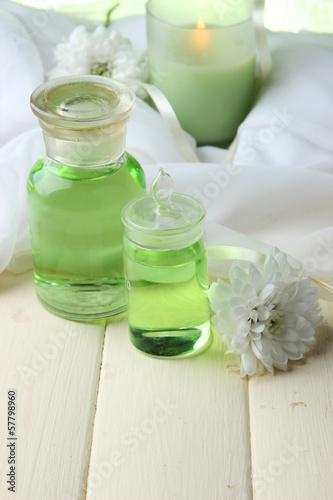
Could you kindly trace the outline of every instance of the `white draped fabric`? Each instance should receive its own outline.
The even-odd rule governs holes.
[[[232,164],[221,164],[226,151],[213,147],[197,148],[197,154],[203,163],[189,164],[184,161],[160,115],[140,99],[128,125],[127,150],[139,160],[144,168],[149,186],[159,167],[163,166],[173,177],[176,191],[187,193],[198,198],[205,204],[207,211],[206,233],[209,245],[231,245],[266,251],[268,245],[277,246],[303,263],[308,273],[318,277],[333,276],[333,42],[332,35],[268,33],[273,57],[273,71],[265,86],[261,90],[257,104],[239,129],[239,140]],[[14,272],[21,272],[32,266],[27,209],[26,180],[32,165],[45,152],[41,131],[29,105],[30,95],[34,88],[43,82],[53,64],[53,47],[76,26],[74,22],[63,15],[38,11],[3,0],[0,9],[0,272],[6,268]],[[116,21],[110,29],[117,29],[132,40],[135,48],[142,48],[146,45],[144,17],[131,17]],[[211,263],[211,273],[218,274],[219,270]]]

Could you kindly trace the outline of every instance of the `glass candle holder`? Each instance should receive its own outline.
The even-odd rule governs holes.
[[[122,218],[125,227],[124,244],[124,261],[128,306],[128,318],[131,342],[140,350],[154,357],[175,358],[193,355],[207,347],[210,336],[210,312],[208,296],[208,268],[203,226],[205,210],[202,204],[193,198],[172,192],[172,182],[170,176],[161,169],[151,188],[151,194],[132,202],[123,209]]]
[[[150,81],[162,90],[172,105],[183,128],[196,138],[198,143],[222,146],[229,144],[236,134],[237,129],[250,110],[253,103],[255,91],[255,75],[256,47],[254,25],[252,19],[252,0],[240,0],[229,2],[222,0],[149,0],[147,7],[147,26],[149,58]]]
[[[52,80],[38,87],[31,96],[31,105],[43,131],[46,153],[34,166],[28,179],[28,200],[35,283],[38,297],[46,309],[62,317],[79,320],[92,320],[122,315],[126,309],[125,283],[122,256],[123,227],[121,220],[121,210],[132,199],[145,193],[145,180],[143,171],[137,161],[125,152],[126,124],[135,103],[135,94],[129,87],[110,79],[96,76],[78,76]]]

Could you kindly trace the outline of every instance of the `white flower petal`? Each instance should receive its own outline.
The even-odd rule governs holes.
[[[250,341],[248,337],[236,336],[234,336],[232,340],[231,345],[235,353],[236,352],[241,352],[247,349],[248,345],[249,345]]]
[[[259,323],[257,324],[252,324],[251,327],[251,331],[257,333],[262,333],[265,329],[266,327],[264,323]]]
[[[284,365],[288,362],[288,357],[285,351],[278,342],[274,341],[271,341],[271,353],[274,363],[275,366],[277,366],[277,363]]]
[[[246,300],[242,297],[241,297],[234,296],[229,298],[228,303],[230,306],[231,307],[236,309],[237,307],[246,308],[247,302],[246,304]]]
[[[268,284],[264,286],[264,287],[260,294],[260,298],[266,303],[269,303],[274,296],[276,291],[276,287],[274,284],[268,283]]]
[[[238,296],[242,296],[244,285],[244,283],[240,280],[237,279],[233,279],[232,282],[232,287],[235,295]]]
[[[286,342],[282,344],[282,345],[288,359],[297,360],[302,358],[303,354],[300,350],[298,345],[294,342]]]
[[[211,305],[211,309],[219,315],[223,315],[226,310],[231,308],[230,307],[228,301],[219,301],[215,302],[212,302]]]
[[[260,297],[255,296],[255,297],[250,298],[248,301],[248,305],[249,309],[253,309],[258,307],[262,305],[263,303],[263,299]]]
[[[250,299],[257,296],[255,288],[250,284],[245,284],[242,291],[242,296],[249,300]]]
[[[238,266],[233,268],[233,278],[237,279],[243,282],[244,283],[246,283],[248,279],[248,275],[245,271],[245,270]]]
[[[270,314],[270,312],[269,308],[264,306],[260,305],[257,310],[258,313],[258,317],[259,321],[265,321],[269,318]]]
[[[262,276],[258,269],[253,265],[249,265],[249,281],[255,290],[257,294],[259,294],[262,287],[263,279],[262,281]]]
[[[289,341],[298,341],[299,339],[299,333],[296,331],[290,328],[286,328],[282,331],[284,332],[280,335],[279,336],[279,340],[284,342]]]
[[[257,358],[272,374],[274,371],[273,366],[273,362],[269,347],[267,346],[267,342],[265,343],[255,341],[251,341],[251,345],[253,352]]]
[[[257,359],[253,353],[252,351],[248,350],[248,351],[242,354],[241,357],[241,362],[243,369],[244,373],[251,376],[255,374],[256,373],[257,365]]]
[[[245,322],[249,321],[249,312],[248,308],[241,306],[237,306],[239,307],[231,308],[230,309],[233,313],[234,318],[236,322],[240,322],[245,321]]]
[[[304,317],[299,315],[295,315],[296,322],[295,323],[295,329],[300,331],[305,328],[307,327],[307,323],[308,323]]]
[[[239,334],[240,335],[244,337],[248,335],[250,332],[251,323],[252,322],[243,320],[238,323],[237,330]]]
[[[224,300],[232,296],[233,296],[233,291],[232,287],[220,279],[218,279],[218,281],[213,283],[210,288],[208,293],[209,299],[211,302],[215,302],[220,300]]]
[[[252,310],[251,310],[250,314],[250,318],[252,321],[252,322],[256,323],[258,320],[258,311],[254,309]]]
[[[257,332],[257,333],[252,330],[250,330],[249,335],[252,341],[260,341],[262,336],[261,333]]]

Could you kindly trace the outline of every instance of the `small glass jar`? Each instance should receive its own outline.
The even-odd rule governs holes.
[[[123,227],[121,220],[121,210],[132,199],[145,193],[145,178],[142,169],[136,160],[125,152],[126,123],[135,104],[135,94],[129,87],[110,79],[96,76],[77,76],[52,80],[38,87],[31,96],[31,106],[42,128],[47,153],[34,166],[28,179],[28,200],[35,282],[38,298],[49,311],[66,318],[80,320],[92,320],[121,315],[126,311],[126,299],[122,258]]]
[[[203,205],[192,197],[172,192],[172,181],[170,176],[161,169],[151,188],[151,194],[129,203],[123,210],[122,219],[125,227],[124,244],[124,262],[128,307],[128,318],[131,342],[140,350],[152,356],[168,358],[178,358],[193,355],[207,347],[210,336],[210,312],[208,296],[208,269],[203,227],[205,212]]]

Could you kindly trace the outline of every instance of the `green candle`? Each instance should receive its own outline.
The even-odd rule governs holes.
[[[198,143],[221,145],[226,144],[232,140],[240,124],[244,119],[252,106],[255,88],[255,69],[256,49],[253,23],[248,9],[226,19],[221,19],[211,11],[198,8],[194,9],[188,7],[187,11],[192,13],[188,23],[186,21],[186,10],[177,18],[177,2],[168,4],[167,15],[161,7],[157,8],[154,0],[149,1],[147,11],[147,19],[150,77],[151,82],[161,89],[172,105],[183,128],[195,137]],[[170,21],[170,11],[174,12],[176,21]],[[193,16],[198,16],[194,23]],[[222,24],[225,20],[230,24]]]
[[[238,127],[244,119],[252,106],[254,91],[255,53],[246,60],[229,67],[217,67],[199,68],[168,61],[163,61],[163,69],[169,77],[157,82],[151,81],[159,87],[171,103],[183,128],[196,138],[199,143],[216,144],[228,142],[235,136]],[[157,73],[157,68],[161,68],[162,62],[150,54],[150,70],[152,75]]]

